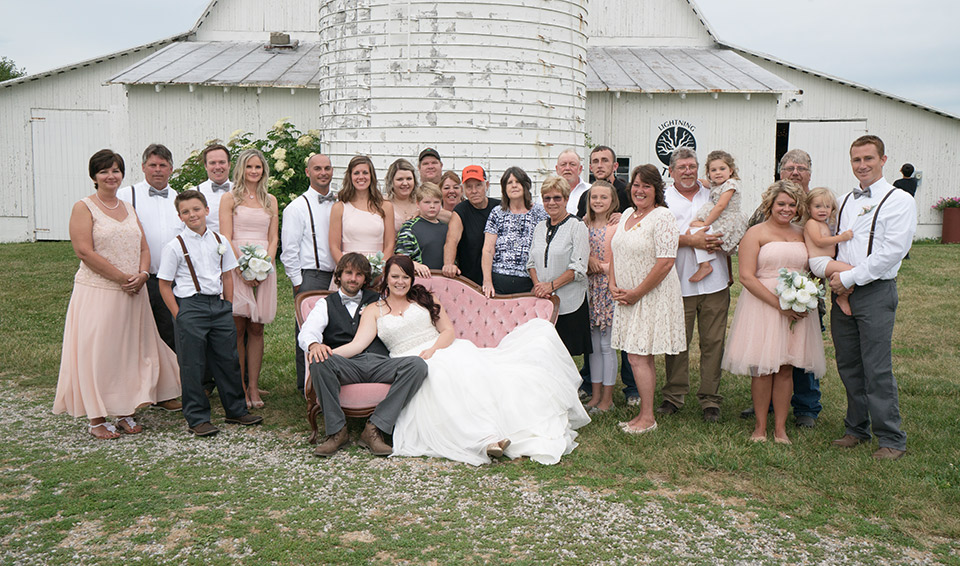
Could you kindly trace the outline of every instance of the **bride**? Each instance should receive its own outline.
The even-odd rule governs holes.
[[[554,464],[577,446],[575,429],[591,422],[578,399],[577,391],[581,378],[553,326],[548,321],[537,319],[526,322],[507,335],[496,348],[479,348],[467,340],[455,339],[453,325],[443,308],[422,285],[414,285],[414,264],[408,256],[397,255],[390,258],[384,267],[385,277],[381,286],[381,300],[365,307],[354,341],[334,349],[333,353],[348,357],[360,352],[379,335],[393,357],[418,355],[428,361],[429,377],[400,415],[393,432],[394,456],[435,456],[477,465],[488,463],[491,457],[505,456],[511,458],[526,456],[543,464]]]

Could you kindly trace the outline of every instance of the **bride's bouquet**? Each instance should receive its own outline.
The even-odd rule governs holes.
[[[825,288],[819,279],[794,271],[789,271],[785,268],[780,268],[777,285],[774,291],[778,297],[781,309],[791,309],[796,312],[801,313],[818,308],[818,301],[825,297]],[[796,321],[792,321],[789,328],[792,330]]]
[[[268,256],[264,247],[258,244],[248,244],[240,248],[241,255],[238,259],[238,264],[240,268],[242,278],[248,281],[264,281],[273,270],[272,259]]]

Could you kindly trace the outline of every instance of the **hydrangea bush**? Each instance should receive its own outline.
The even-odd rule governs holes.
[[[313,155],[320,153],[319,130],[309,130],[305,135],[290,122],[288,118],[283,118],[274,125],[264,138],[253,138],[253,133],[237,130],[232,133],[226,143],[219,139],[207,140],[204,147],[216,143],[222,143],[230,149],[233,166],[236,158],[243,150],[251,148],[259,149],[266,156],[271,174],[268,186],[270,193],[276,197],[281,212],[292,199],[306,190],[309,184],[305,171],[306,161]],[[170,186],[179,191],[195,187],[207,179],[200,148],[192,151],[187,159],[174,172],[170,180]]]

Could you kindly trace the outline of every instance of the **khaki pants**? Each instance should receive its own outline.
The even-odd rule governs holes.
[[[718,408],[723,397],[718,394],[721,372],[721,366],[730,300],[729,288],[710,294],[684,297],[685,324],[688,349],[678,354],[666,356],[666,381],[662,389],[663,399],[678,407],[682,407],[689,389],[689,345],[691,344],[695,322],[698,328],[700,352],[700,386],[697,396],[702,409],[713,407]]]

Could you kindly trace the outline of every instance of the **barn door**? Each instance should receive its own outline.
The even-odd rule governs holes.
[[[108,111],[91,110],[69,110],[31,109],[32,152],[36,238],[40,240],[69,240],[68,223],[73,203],[93,192],[93,184],[88,175],[88,164],[90,156],[98,150],[110,147]]]
[[[803,149],[810,154],[812,163],[811,188],[822,186],[830,187],[836,194],[841,195],[852,189],[858,183],[851,170],[849,154],[850,145],[857,138],[867,133],[866,120],[854,120],[852,121],[816,121],[790,122],[788,148],[793,149]]]

